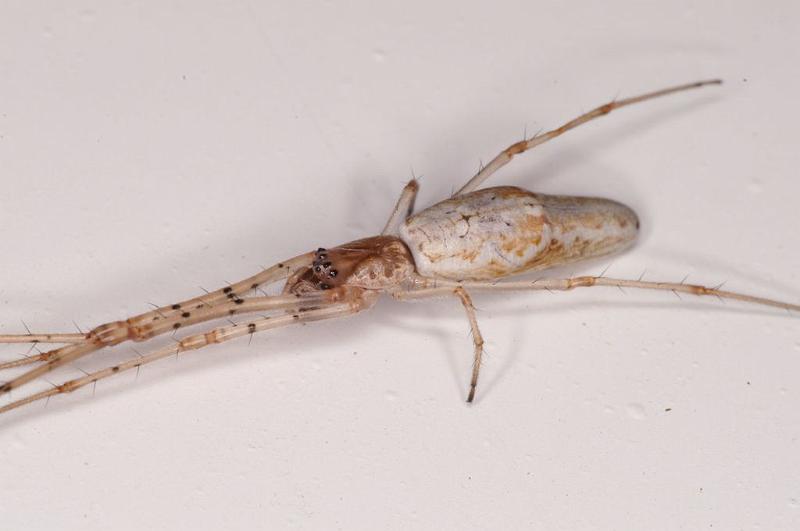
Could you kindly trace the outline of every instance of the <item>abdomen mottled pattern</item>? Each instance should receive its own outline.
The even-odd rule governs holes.
[[[400,228],[400,236],[412,253],[418,273],[427,276],[454,279],[492,279],[619,251],[633,243],[640,224],[634,212],[622,204],[606,199],[535,194],[516,187],[496,187],[477,191],[440,202],[410,217]]]

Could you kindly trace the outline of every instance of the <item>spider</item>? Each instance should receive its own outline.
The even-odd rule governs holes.
[[[414,178],[404,188],[381,234],[327,249],[322,248],[282,261],[251,277],[212,292],[119,321],[102,324],[87,333],[0,335],[0,343],[51,343],[65,346],[0,364],[0,370],[27,365],[36,365],[0,386],[3,395],[51,371],[97,351],[128,341],[142,341],[210,320],[258,312],[258,317],[181,338],[174,344],[10,402],[0,408],[0,414],[35,401],[70,392],[113,375],[174,355],[269,329],[351,315],[370,308],[383,293],[401,301],[454,295],[461,301],[471,328],[473,341],[473,368],[466,401],[473,402],[480,373],[483,343],[470,293],[477,291],[514,290],[570,290],[582,287],[604,286],[661,290],[728,299],[798,311],[799,305],[693,284],[608,278],[602,275],[515,281],[499,280],[509,276],[619,252],[633,244],[639,229],[639,219],[629,207],[608,199],[537,194],[511,186],[477,189],[509,160],[578,126],[621,107],[678,92],[722,83],[715,79],[681,85],[606,103],[548,132],[517,142],[505,149],[449,198],[415,214],[413,208],[419,185]],[[283,280],[282,294],[269,296],[244,295]]]

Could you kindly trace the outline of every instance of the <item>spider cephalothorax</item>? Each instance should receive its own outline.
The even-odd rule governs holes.
[[[299,272],[287,282],[285,291],[292,293],[301,293],[319,290],[325,290],[345,285],[377,290],[395,286],[412,275],[415,270],[412,257],[406,246],[399,238],[392,236],[376,236],[355,241],[329,249],[321,248],[315,250],[312,265]]]

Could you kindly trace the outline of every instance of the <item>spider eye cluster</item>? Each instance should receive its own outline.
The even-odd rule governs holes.
[[[338,275],[338,271],[333,268],[333,263],[329,260],[327,248],[318,248],[315,252],[315,258],[312,264],[312,268],[315,276],[319,281],[319,288],[323,290],[330,289],[333,282]]]

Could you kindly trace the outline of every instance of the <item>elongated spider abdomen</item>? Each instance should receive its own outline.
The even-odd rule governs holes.
[[[405,244],[398,237],[388,236],[376,236],[355,241],[329,249],[319,248],[314,254],[312,265],[299,273],[287,282],[285,291],[296,293],[329,289],[345,285],[374,290],[387,289],[398,285],[415,271],[413,259]]]
[[[400,236],[411,251],[418,271],[421,275],[456,280],[487,280],[617,252],[631,245],[637,235],[639,224],[636,214],[626,206],[608,199],[585,197],[557,196],[533,193],[516,187],[505,186],[480,190],[442,201],[410,217],[400,227]]]

